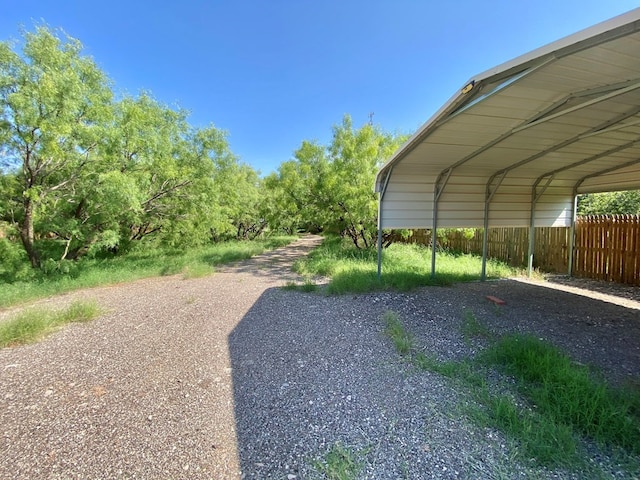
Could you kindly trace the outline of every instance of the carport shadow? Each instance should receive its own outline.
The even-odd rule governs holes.
[[[373,307],[363,317],[359,305],[369,300],[350,297],[331,297],[272,288],[265,291],[229,336],[228,340],[232,371],[238,452],[243,478],[250,479],[276,478],[309,478],[313,462],[338,442],[363,449],[370,448],[398,422],[412,424],[405,428],[417,435],[425,428],[415,412],[421,409],[410,400],[403,402],[406,375],[395,358],[393,349],[382,333],[380,318],[381,308]],[[414,409],[414,414],[400,413],[399,409]]]
[[[337,442],[370,451],[368,460],[388,473],[407,464],[419,475],[429,471],[426,465],[413,465],[404,459],[424,458],[424,444],[414,439],[445,432],[439,441],[445,444],[453,434],[473,436],[460,426],[434,427],[452,421],[457,392],[443,378],[431,375],[410,375],[384,334],[383,312],[393,309],[423,349],[443,359],[471,355],[474,347],[467,344],[461,333],[463,311],[470,310],[496,333],[519,332],[531,333],[564,348],[578,361],[597,366],[614,379],[640,378],[640,311],[568,292],[511,280],[493,282],[460,284],[448,288],[430,287],[407,293],[384,292],[355,296],[329,296],[272,288],[265,290],[228,337],[232,371],[238,454],[244,478],[308,478],[312,464]],[[425,393],[443,391],[449,400],[425,401]],[[489,294],[505,299],[506,304],[498,307],[486,299]],[[452,450],[450,462],[456,462],[456,451]]]

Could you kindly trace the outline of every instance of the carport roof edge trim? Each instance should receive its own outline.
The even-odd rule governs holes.
[[[471,78],[428,120],[420,127],[418,131],[407,140],[380,168],[376,176],[375,187],[376,192],[382,192],[385,173],[423,141],[434,130],[443,122],[465,105],[477,99],[477,95],[490,95],[491,91],[487,93],[482,93],[482,87],[493,82],[504,81],[516,75],[520,75],[542,63],[552,58],[558,58],[636,31],[640,30],[640,7],[626,13],[592,26],[515,58],[483,72]],[[467,93],[463,93],[465,87],[473,83],[473,88]],[[476,95],[469,97],[475,91]]]

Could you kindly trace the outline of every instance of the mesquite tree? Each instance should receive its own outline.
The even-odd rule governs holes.
[[[19,236],[33,266],[40,265],[40,253],[35,245],[34,224],[40,216],[50,215],[73,195],[78,182],[101,160],[97,152],[103,133],[103,127],[110,114],[111,91],[106,78],[91,59],[80,55],[81,44],[73,39],[59,36],[41,26],[34,33],[26,33],[22,56],[13,52],[8,43],[0,43],[0,118],[5,168],[18,167],[21,189],[20,196],[21,210],[16,218],[19,228]]]

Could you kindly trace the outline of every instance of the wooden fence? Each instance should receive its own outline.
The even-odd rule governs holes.
[[[576,220],[576,231],[573,266],[573,275],[636,285],[640,285],[640,215],[613,215],[580,217]],[[535,233],[534,258],[534,267],[547,272],[566,273],[568,269],[568,259],[570,238],[570,228],[560,228],[538,227]],[[515,266],[523,267],[527,265],[529,242],[528,227],[520,228],[489,228],[487,249],[489,257],[499,259]],[[462,230],[444,230],[444,235],[438,239],[439,246],[460,252],[482,254],[482,229],[466,229]],[[430,231],[418,230],[408,241],[419,243],[430,244]]]

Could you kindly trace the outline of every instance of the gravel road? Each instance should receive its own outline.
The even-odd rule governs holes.
[[[69,326],[37,344],[0,350],[0,478],[59,479],[123,478],[288,479],[323,478],[314,463],[338,443],[350,448],[363,464],[359,479],[584,478],[583,474],[539,469],[516,462],[512,446],[497,432],[476,427],[461,415],[460,405],[469,399],[445,379],[434,374],[414,371],[396,352],[384,333],[383,312],[394,310],[421,347],[445,360],[471,355],[477,347],[465,342],[460,332],[464,310],[471,310],[479,320],[498,332],[530,331],[567,349],[579,361],[596,365],[616,383],[640,377],[640,304],[636,289],[627,289],[622,297],[610,286],[607,292],[584,291],[584,282],[568,280],[541,283],[510,280],[421,289],[408,293],[381,292],[363,295],[329,296],[281,289],[282,284],[298,278],[289,270],[292,262],[318,244],[320,237],[308,236],[287,247],[223,268],[208,278],[190,279],[174,276],[82,291],[37,302],[56,309],[78,298],[95,299],[107,312],[89,324]],[[507,302],[498,308],[486,299],[489,294]],[[0,318],[9,316],[13,311],[0,312]]]

